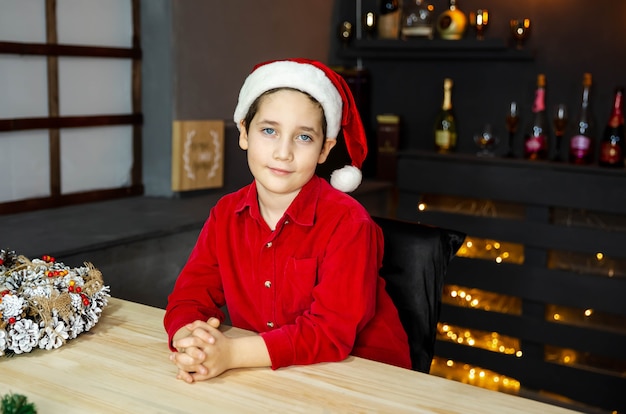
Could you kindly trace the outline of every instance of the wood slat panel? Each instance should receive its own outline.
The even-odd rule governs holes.
[[[558,225],[531,221],[513,220],[439,212],[424,211],[416,214],[413,220],[432,225],[456,229],[464,232],[470,236],[506,241],[544,249],[586,253],[595,255],[597,252],[601,252],[606,256],[614,258],[626,258],[626,250],[622,247],[626,245],[626,232],[612,232],[597,228],[588,228]]]
[[[98,190],[79,193],[68,194],[64,194],[53,197],[36,198],[3,203],[0,203],[0,215],[5,214],[12,214],[42,209],[55,208],[69,205],[86,203],[140,195],[144,193],[143,185],[137,185],[137,186],[109,189]]]
[[[537,359],[511,356],[447,342],[437,341],[435,350],[436,356],[489,369],[520,381],[522,386],[531,389],[549,391],[586,404],[611,410],[626,408],[626,396],[623,392],[626,387],[626,378],[607,376],[601,373],[545,362]]]
[[[626,173],[622,170],[615,170],[593,166],[579,166],[562,163],[497,158],[487,159],[467,154],[442,155],[430,152],[408,151],[399,153],[398,164],[398,187],[400,192],[407,193],[411,192],[441,194],[505,201],[544,206],[558,206],[614,213],[626,213]]]
[[[142,143],[142,125],[138,124],[133,124],[133,135],[132,142],[133,160],[131,170],[131,179],[132,185],[141,185],[143,180]],[[142,62],[139,56],[132,60],[132,72],[131,76],[132,94],[132,109],[133,113],[138,114],[142,113]],[[141,29],[140,0],[132,0],[132,13],[133,27],[132,44],[134,50],[139,50],[141,45]]]
[[[613,278],[526,266],[520,266],[512,264],[500,264],[490,261],[456,257],[450,264],[444,281],[448,284],[457,284],[518,297],[536,302],[582,308],[592,308],[598,311],[608,312],[617,315],[626,316],[626,302],[623,298],[626,287],[626,278]]]
[[[49,149],[50,171],[50,192],[51,196],[58,196],[61,192],[61,177],[60,130],[55,128],[49,130]],[[49,55],[47,58],[47,78],[48,86],[47,90],[48,102],[48,113],[49,117],[59,117],[59,89],[58,66],[58,56]],[[56,0],[46,0],[46,39],[48,44],[57,45],[57,31]]]
[[[36,55],[53,56],[99,57],[100,58],[118,58],[141,59],[142,52],[140,48],[127,48],[109,47],[89,46],[58,44],[28,43],[14,42],[4,42],[0,41],[0,54]]]
[[[37,129],[58,129],[63,128],[88,127],[118,125],[141,125],[143,122],[143,116],[140,112],[133,114],[117,114],[103,115],[81,116],[50,117],[44,118],[27,118],[5,119],[0,119],[0,132]]]
[[[140,0],[131,0],[132,16],[132,48],[127,48],[58,44],[57,29],[56,0],[46,0],[46,43],[0,42],[0,54],[35,55],[47,56],[48,104],[49,117],[35,118],[0,119],[0,132],[39,129],[49,129],[50,197],[38,198],[0,203],[0,214],[7,214],[79,203],[104,200],[117,197],[143,194],[142,161],[142,129],[143,119],[141,103],[142,88],[141,79],[141,29]],[[132,125],[132,153],[131,186],[122,188],[99,190],[77,194],[61,195],[60,133],[59,129],[64,128],[109,126],[111,125]],[[59,117],[58,56],[70,56],[132,59],[132,114],[105,114],[86,116],[75,116]]]
[[[591,353],[598,356],[603,356],[620,360],[624,358],[624,349],[626,349],[626,333],[609,332],[596,329],[560,324],[518,315],[505,314],[474,309],[443,305],[440,320],[441,322],[490,332],[493,331],[516,338],[542,344],[547,344],[563,348],[570,348],[578,351]]]

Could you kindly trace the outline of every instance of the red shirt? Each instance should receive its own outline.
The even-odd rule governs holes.
[[[164,323],[170,339],[184,325],[193,321],[216,317],[223,321],[225,316],[220,309],[226,303],[233,326],[260,333],[266,344],[274,369],[284,366],[343,360],[350,354],[407,368],[411,367],[408,340],[395,307],[385,290],[385,281],[377,274],[382,264],[383,246],[382,232],[361,204],[349,196],[333,188],[325,180],[315,176],[301,190],[278,223],[275,232],[271,230],[260,214],[255,182],[220,199],[211,212],[168,300]]]

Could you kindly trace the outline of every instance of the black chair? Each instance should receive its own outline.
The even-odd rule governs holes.
[[[372,217],[383,231],[385,243],[383,265],[380,274],[386,281],[386,288],[396,306],[409,339],[413,370],[429,373],[434,353],[437,324],[439,319],[444,278],[449,263],[463,243],[466,235],[458,231],[388,218]]]

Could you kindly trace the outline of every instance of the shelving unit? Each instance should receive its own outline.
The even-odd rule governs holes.
[[[626,348],[626,259],[626,227],[612,226],[603,221],[603,217],[626,218],[626,171],[605,169],[597,166],[584,167],[552,162],[536,162],[518,159],[491,158],[462,154],[444,155],[426,151],[408,151],[400,153],[398,169],[398,218],[460,230],[473,237],[523,245],[523,263],[515,264],[504,261],[456,257],[449,268],[446,283],[517,298],[522,302],[520,314],[504,313],[477,308],[443,305],[441,322],[470,329],[496,333],[520,339],[522,356],[517,356],[441,340],[436,343],[436,356],[477,366],[517,379],[525,389],[554,393],[588,405],[609,410],[623,410],[626,406],[626,360],[623,353]],[[463,198],[515,205],[522,213],[520,217],[501,216],[495,207],[486,214],[469,214],[464,211],[419,209],[424,197],[429,195]],[[554,306],[590,312],[592,317],[584,324],[557,323],[550,310]],[[585,268],[574,266],[575,261],[560,263],[554,257],[565,252],[565,257],[580,255],[590,258]],[[569,361],[554,361],[547,357],[549,346],[571,351]],[[589,223],[567,223],[558,212],[589,217]],[[614,324],[609,327],[597,325],[593,315],[610,315]],[[582,363],[583,359],[597,363],[593,368]]]
[[[341,20],[355,19],[355,37],[346,43],[336,43],[335,56],[346,66],[355,65],[368,73],[368,105],[366,111],[372,124],[377,114],[390,113],[399,115],[402,121],[396,185],[398,193],[397,218],[465,231],[471,238],[500,241],[521,248],[522,256],[518,262],[489,260],[458,256],[450,264],[446,283],[513,298],[520,303],[518,313],[497,312],[445,303],[440,321],[476,331],[507,336],[519,341],[520,356],[438,339],[435,356],[491,371],[518,380],[523,388],[541,396],[558,395],[600,410],[626,410],[626,359],[623,355],[626,341],[626,235],[626,172],[591,166],[584,167],[552,162],[532,162],[520,159],[477,157],[472,135],[490,122],[501,139],[505,135],[503,114],[511,100],[530,105],[537,70],[545,70],[533,50],[526,48],[519,50],[507,43],[506,36],[481,40],[468,36],[461,40],[427,39],[386,40],[369,37],[359,25],[364,8],[372,9],[374,3],[356,0],[356,9],[342,8]],[[441,81],[445,75],[455,80],[454,102],[460,129],[457,153],[446,155],[432,153],[432,117],[441,100]],[[434,196],[440,199],[481,201],[512,205],[516,215],[499,215],[498,208],[471,214],[453,209],[418,209],[423,199]],[[557,323],[553,318],[555,307],[591,312],[591,317],[578,324]],[[608,227],[596,219],[608,216],[624,219],[620,228]],[[567,361],[553,358],[555,347],[581,357]],[[588,218],[591,225],[573,225],[562,217],[570,215]],[[615,318],[612,328],[596,324],[599,315]],[[500,16],[514,16],[514,6],[499,5]],[[612,277],[600,263],[615,263],[616,269]],[[539,23],[547,21],[542,14],[530,17]],[[520,137],[519,133],[513,146],[517,152]]]
[[[529,61],[534,59],[534,55],[530,50],[510,48],[503,39],[496,38],[480,40],[466,38],[458,40],[430,39],[421,39],[417,38],[407,39],[387,39],[365,38],[363,39],[355,39],[341,49],[339,54],[341,58],[356,59],[389,60],[394,59],[407,60],[418,59],[441,60],[478,60]]]

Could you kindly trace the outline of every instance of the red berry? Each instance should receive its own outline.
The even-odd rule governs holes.
[[[9,320],[9,324],[14,324],[16,322],[16,318],[14,317],[10,317]]]

